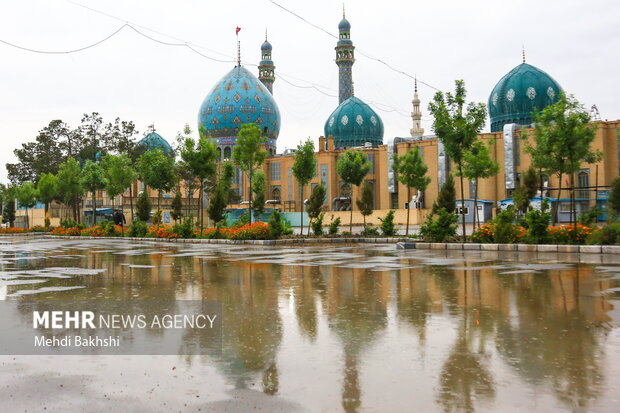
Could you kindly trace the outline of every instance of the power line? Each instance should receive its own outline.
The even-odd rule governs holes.
[[[313,23],[296,13],[292,11],[281,5],[273,0],[268,0],[274,5],[278,7],[299,19],[303,21],[309,25],[323,32],[332,37],[337,39],[338,37],[333,34],[325,29]],[[360,50],[359,47],[355,49],[357,49],[358,53],[367,58],[378,62],[384,65],[393,71],[408,77],[412,79],[416,79],[415,75],[413,76],[403,71],[392,66],[386,62],[378,58],[369,55]],[[418,78],[417,81],[422,84],[430,88],[439,91],[441,90],[423,81]]]
[[[120,33],[123,29],[128,28],[137,34],[147,39],[162,45],[176,47],[185,47],[200,56],[213,61],[224,63],[236,63],[233,57],[184,40],[123,19],[107,13],[81,4],[70,0],[65,1],[113,19],[126,22],[109,35],[94,43],[74,49],[57,51],[51,50],[39,50],[19,45],[0,39],[0,43],[25,51],[40,54],[71,54],[81,52],[97,46],[110,39]],[[291,86],[302,89],[312,89],[328,97],[338,97],[324,91],[323,89],[335,92],[332,88],[324,86],[278,71],[277,73],[278,77]],[[388,105],[368,100],[368,102],[383,112],[394,112],[402,116],[409,117],[409,115],[403,113],[401,109]],[[178,41],[179,42],[169,42],[157,39],[149,35],[138,29],[138,27]],[[231,60],[218,59],[207,55],[195,49],[197,47],[211,51],[223,56],[230,57]],[[309,22],[302,17],[286,9],[274,2],[278,6],[311,25],[325,32],[331,36],[336,37],[325,30]],[[289,77],[309,84],[307,86],[296,84],[285,78]],[[246,65],[257,67],[255,63],[244,62]],[[391,110],[384,109],[379,106],[390,108]]]

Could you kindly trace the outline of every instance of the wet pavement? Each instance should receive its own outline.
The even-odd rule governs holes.
[[[397,250],[394,245],[273,247],[239,245],[138,243],[116,240],[25,239],[4,237],[0,239],[0,300],[220,300],[223,307],[223,353],[211,356],[0,356],[0,411],[108,412],[117,408],[125,411],[280,412],[556,412],[620,412],[620,256],[469,251]]]

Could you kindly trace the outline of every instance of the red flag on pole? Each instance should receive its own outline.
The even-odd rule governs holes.
[[[241,29],[241,28],[237,26],[236,29],[236,34],[238,34]]]

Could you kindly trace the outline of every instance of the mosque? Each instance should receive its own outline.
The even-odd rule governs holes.
[[[336,163],[339,155],[347,149],[355,148],[364,152],[372,166],[366,179],[373,188],[375,211],[368,221],[374,223],[390,209],[396,210],[396,223],[405,223],[407,205],[417,210],[410,219],[411,224],[419,224],[428,212],[451,168],[440,141],[433,135],[425,135],[421,122],[422,115],[416,82],[414,86],[411,117],[412,125],[408,136],[385,138],[383,120],[370,106],[354,95],[353,80],[355,49],[351,36],[351,25],[344,15],[338,26],[339,35],[335,48],[335,60],[339,74],[338,105],[324,122],[324,135],[318,138],[317,167],[313,178],[302,194],[292,172],[294,149],[277,153],[277,142],[282,120],[274,94],[275,66],[272,56],[272,45],[266,38],[262,45],[257,77],[242,65],[239,57],[236,66],[216,83],[206,96],[198,111],[199,134],[215,142],[221,160],[231,159],[241,125],[252,122],[258,124],[267,139],[265,145],[268,155],[263,167],[267,180],[267,206],[286,212],[298,212],[315,186],[321,183],[328,189],[324,209],[333,216],[343,215],[343,220],[347,222],[352,199],[358,199],[358,189],[346,186],[336,173]],[[522,62],[500,79],[491,91],[488,102],[491,131],[478,137],[491,143],[491,152],[501,167],[497,176],[479,180],[478,196],[479,202],[477,213],[481,221],[490,219],[494,209],[511,201],[512,192],[519,183],[521,173],[530,166],[530,158],[522,149],[521,131],[532,126],[532,110],[539,110],[555,102],[563,89],[548,73],[525,62],[525,55]],[[605,207],[609,184],[620,172],[620,121],[596,121],[598,126],[593,147],[603,152],[604,157],[598,164],[584,164],[574,180],[583,189],[578,196],[577,213],[595,205]],[[395,179],[392,169],[393,154],[405,154],[414,146],[419,148],[427,167],[431,182],[424,192],[410,194],[405,186]],[[237,170],[233,188],[237,192],[238,203],[228,207],[235,208],[246,207],[249,191],[246,175]],[[165,139],[153,131],[138,143],[146,149],[158,148],[170,153],[173,149]],[[463,190],[469,200],[458,209],[471,221],[473,217],[474,182],[465,181]],[[543,176],[541,185],[544,197],[555,195],[544,189],[558,187],[557,177]],[[560,200],[560,220],[569,220],[570,204]],[[186,201],[196,211],[199,203],[195,195],[182,191]],[[125,194],[116,203],[129,209],[129,195]],[[165,194],[164,215],[169,217],[169,201],[173,194]],[[137,181],[132,189],[133,199],[145,187]],[[361,224],[362,218],[354,206],[354,221]],[[102,207],[112,203],[102,193]],[[294,225],[299,214],[290,214]],[[457,191],[460,195],[459,183],[456,179]]]

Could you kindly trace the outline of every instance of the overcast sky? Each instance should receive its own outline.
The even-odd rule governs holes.
[[[451,90],[455,79],[465,79],[470,100],[487,102],[489,93],[500,78],[521,62],[521,49],[524,44],[528,63],[546,71],[588,108],[596,103],[603,119],[620,119],[619,81],[620,57],[620,3],[616,0],[514,0],[509,2],[494,0],[436,0],[428,2],[398,0],[346,1],[346,15],[352,26],[351,35],[357,54],[353,72],[356,95],[372,105],[385,123],[385,142],[393,136],[409,136],[413,80],[362,54],[373,56],[441,90]],[[74,0],[78,3],[120,18],[116,19],[91,11],[66,0],[24,0],[5,2],[0,15],[0,40],[39,50],[72,50],[100,41],[128,21],[160,33],[141,28],[144,33],[164,42],[191,42],[203,55],[227,61],[236,56],[235,26],[241,27],[242,57],[245,66],[255,73],[265,29],[268,29],[276,70],[282,77],[276,79],[273,92],[283,117],[277,150],[296,146],[300,139],[322,136],[325,120],[336,107],[338,100],[306,86],[316,84],[326,94],[337,95],[338,70],[334,61],[336,40],[267,0],[214,1],[210,0]],[[213,84],[233,67],[235,63],[210,61],[186,48],[160,45],[126,28],[106,42],[82,52],[66,55],[42,55],[19,50],[0,43],[0,140],[0,181],[6,182],[5,163],[14,161],[13,149],[36,137],[37,131],[56,118],[76,127],[83,113],[98,111],[108,122],[117,117],[135,122],[141,134],[153,121],[159,134],[171,141],[187,122],[195,131],[198,109]],[[274,0],[336,36],[342,13],[342,2],[323,0],[304,1]],[[430,134],[431,121],[426,107],[435,90],[419,84],[424,116],[423,125]]]

